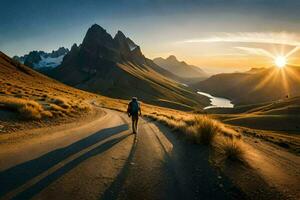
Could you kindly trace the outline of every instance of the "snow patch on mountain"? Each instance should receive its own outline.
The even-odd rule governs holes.
[[[61,64],[63,60],[63,59],[66,54],[56,57],[47,57],[41,56],[41,61],[38,61],[40,62],[34,64],[34,68],[40,69],[41,68],[47,67],[54,68]]]
[[[49,53],[42,51],[32,51],[27,54],[23,56],[14,56],[14,59],[32,68],[40,70],[52,68],[54,68],[58,66],[62,63],[64,57],[69,51],[67,48],[61,47],[60,48]]]

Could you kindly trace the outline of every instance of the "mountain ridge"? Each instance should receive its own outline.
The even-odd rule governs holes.
[[[287,97],[296,96],[300,95],[300,79],[297,77],[300,77],[300,68],[292,66],[287,66],[281,70],[275,67],[265,68],[254,68],[246,72],[232,73],[225,73],[214,75],[207,79],[199,82],[192,85],[192,87],[198,90],[209,93],[213,95],[225,97],[231,99],[234,103],[239,104],[248,104],[259,103],[283,99]]]
[[[205,97],[198,95],[194,91],[183,86],[175,81],[176,76],[157,65],[151,60],[145,57],[142,52],[140,47],[127,37],[119,30],[114,38],[100,26],[94,23],[88,30],[82,42],[79,46],[73,45],[70,52],[66,55],[62,63],[59,67],[53,69],[50,76],[72,86],[111,97],[123,99],[128,99],[134,96],[139,96],[144,102],[175,108],[190,110],[194,108],[201,108],[205,105],[209,105],[209,99]]]
[[[62,47],[60,47],[56,50],[51,51],[53,52],[48,53],[44,51],[36,51],[38,50],[30,51],[29,53],[22,56],[14,56],[13,59],[16,60],[21,63],[34,69],[41,70],[41,71],[46,70],[57,67],[59,65],[60,65],[64,57],[69,51],[69,49]]]
[[[197,80],[198,78],[198,81],[202,80],[208,77],[208,75],[199,67],[192,65],[187,64],[185,61],[179,61],[174,55],[170,55],[165,59],[161,57],[155,58],[153,59],[154,63],[155,63],[166,70],[171,72],[182,79],[192,79]]]

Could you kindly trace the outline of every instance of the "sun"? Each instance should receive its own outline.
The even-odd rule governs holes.
[[[282,68],[286,66],[286,57],[283,56],[279,56],[275,58],[275,63],[278,68]]]

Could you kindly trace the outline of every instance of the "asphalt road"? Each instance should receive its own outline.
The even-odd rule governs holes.
[[[167,129],[154,123],[141,118],[137,135],[131,134],[130,119],[124,114],[109,110],[104,110],[106,114],[88,123],[63,130],[54,130],[37,138],[33,137],[16,143],[8,144],[0,150],[0,199],[132,199],[158,199],[244,199],[243,194],[233,186],[231,182],[217,172],[209,163],[209,151],[207,147],[190,144],[179,139]]]

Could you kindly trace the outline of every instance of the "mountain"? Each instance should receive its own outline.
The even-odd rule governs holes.
[[[218,74],[211,77],[203,81],[198,82],[191,87],[201,91],[210,93],[210,94],[231,99],[235,104],[253,104],[277,100],[295,96],[300,95],[300,67],[292,66],[288,66],[282,69],[274,67],[257,69],[255,68],[243,73],[232,73]]]
[[[69,85],[74,86],[89,91],[116,98],[129,99],[133,96],[139,97],[142,101],[158,105],[183,109],[201,108],[205,105],[209,104],[208,98],[198,95],[192,90],[172,80],[173,74],[155,64],[153,61],[145,57],[141,51],[140,47],[127,37],[120,31],[113,37],[100,26],[95,24],[88,29],[81,45],[74,44],[69,52],[65,57],[61,65],[52,71],[51,76]]]
[[[27,54],[23,56],[15,56],[12,58],[20,62],[25,65],[30,66],[31,68],[43,71],[48,70],[52,68],[54,68],[61,64],[62,61],[64,57],[69,51],[67,48],[61,47],[59,49],[55,50],[50,53],[47,53],[43,51],[32,51]]]
[[[196,66],[190,65],[183,61],[178,61],[176,57],[174,55],[170,55],[169,57],[165,59],[160,57],[153,59],[154,63],[155,63],[164,69],[183,79],[191,80],[192,79],[199,81],[205,79],[207,76],[207,74],[200,68]]]

